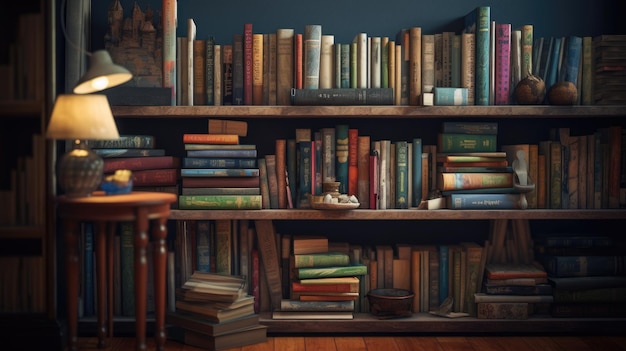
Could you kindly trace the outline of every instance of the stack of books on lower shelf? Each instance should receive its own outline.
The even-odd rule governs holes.
[[[484,319],[513,319],[520,320],[527,319],[529,315],[546,313],[553,300],[552,286],[548,284],[546,271],[539,265],[531,263],[487,263],[485,267],[485,277],[482,292],[474,293],[474,299],[477,306],[477,318]]]
[[[447,207],[451,209],[502,209],[523,208],[520,199],[520,195],[515,191],[513,167],[508,163],[506,151],[497,151],[497,122],[443,122],[442,131],[438,136],[437,151],[437,187],[446,199]]]
[[[105,177],[113,174],[118,170],[128,170],[132,171],[133,191],[152,191],[173,193],[179,195],[180,161],[178,157],[167,155],[164,149],[157,148],[154,135],[129,135],[121,135],[119,139],[109,140],[89,140],[85,142],[97,154],[103,158],[104,164],[103,172]],[[178,205],[173,203],[174,208]]]
[[[256,145],[250,144],[240,144],[240,134],[228,133],[208,133],[200,134],[187,133],[182,136],[187,156],[183,158],[181,171],[182,183],[182,192],[179,197],[180,209],[222,209],[226,210],[239,209],[261,209],[260,176],[257,160],[257,152]]]
[[[360,278],[367,273],[367,266],[352,264],[348,253],[329,249],[327,238],[315,237],[295,236],[293,240],[293,252],[289,257],[291,275],[289,284],[290,290],[290,299],[283,299],[280,306],[280,310],[273,312],[272,318],[277,319],[352,319],[356,303],[360,298]]]
[[[254,311],[254,297],[247,294],[247,281],[245,277],[226,275],[196,271],[176,292],[176,308],[174,312],[167,312],[166,321],[168,325],[168,337],[173,340],[196,347],[212,350],[220,350],[252,344],[266,341],[266,331],[267,327],[259,323],[259,317]]]
[[[548,274],[548,279],[554,289],[554,302],[551,309],[552,317],[626,317],[626,257],[623,243],[619,242],[608,236],[590,234],[588,235],[552,235],[541,238],[535,244],[536,254],[539,260],[544,266]]]

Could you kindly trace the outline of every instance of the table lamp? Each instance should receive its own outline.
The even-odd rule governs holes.
[[[119,133],[106,96],[99,94],[80,95],[62,94],[57,97],[51,116],[46,135],[47,139],[66,140],[73,140],[73,149],[62,155],[57,164],[57,176],[59,185],[68,197],[81,197],[88,196],[101,185],[103,174],[103,159],[85,144],[85,140],[94,139],[119,139]]]
[[[90,54],[90,65],[88,70],[79,80],[73,91],[76,94],[86,94],[95,92],[110,88],[127,82],[132,78],[132,74],[125,68],[119,65],[114,64],[108,51],[104,50],[99,50]]]

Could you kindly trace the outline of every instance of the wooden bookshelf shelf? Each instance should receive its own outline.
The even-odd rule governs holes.
[[[299,118],[335,118],[339,116],[346,118],[370,119],[375,118],[437,118],[448,119],[455,116],[490,118],[565,118],[570,119],[596,117],[623,117],[626,106],[552,106],[548,105],[532,106],[510,105],[508,106],[432,106],[428,107],[420,106],[113,106],[112,111],[115,117],[122,118],[241,118],[249,119],[260,118],[288,119]]]

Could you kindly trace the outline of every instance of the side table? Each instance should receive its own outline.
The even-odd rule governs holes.
[[[134,278],[136,341],[136,350],[146,350],[146,323],[147,273],[148,269],[146,255],[149,241],[153,242],[153,257],[155,300],[155,338],[157,350],[164,350],[166,338],[165,328],[166,290],[167,230],[166,223],[170,213],[170,205],[177,200],[176,194],[156,192],[132,192],[128,194],[107,196],[102,192],[94,192],[92,196],[75,198],[63,196],[57,198],[57,214],[63,221],[67,276],[68,350],[77,350],[78,303],[79,281],[79,257],[78,242],[80,222],[94,222],[95,238],[97,294],[97,319],[99,347],[105,347],[105,337],[112,337],[113,321],[113,255],[115,227],[116,222],[134,222]]]

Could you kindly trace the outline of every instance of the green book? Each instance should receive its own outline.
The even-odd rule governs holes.
[[[396,169],[395,176],[396,179],[395,184],[395,208],[400,209],[407,209],[409,206],[408,194],[409,196],[408,187],[409,181],[408,170],[408,141],[397,141],[395,144],[395,156],[396,160],[395,165]]]
[[[472,134],[450,133],[438,133],[438,146],[437,151],[442,153],[459,152],[496,152],[496,147],[497,135],[491,134]]]
[[[348,254],[341,252],[326,252],[324,253],[300,254],[294,254],[294,267],[299,268],[307,268],[312,267],[319,268],[323,267],[344,266],[348,266],[350,263],[350,258]]]
[[[245,209],[250,210],[261,209],[262,203],[261,195],[179,195],[179,209],[187,210],[194,209],[198,210],[203,209],[217,209],[228,210]]]
[[[367,266],[363,265],[351,265],[349,266],[318,267],[312,267],[300,268],[296,269],[298,279],[306,279],[328,277],[357,276],[367,274]]]

